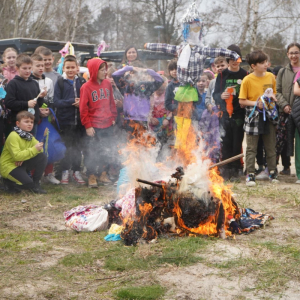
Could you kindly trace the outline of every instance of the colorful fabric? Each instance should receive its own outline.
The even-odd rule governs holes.
[[[120,234],[109,234],[103,238],[107,241],[117,241],[121,240],[121,238]]]
[[[125,196],[118,200],[115,205],[116,208],[121,210],[121,214],[122,218],[126,218],[135,216],[136,212],[135,193],[135,188],[131,188],[125,195]]]
[[[239,55],[232,51],[226,49],[218,48],[213,48],[196,46],[192,46],[188,66],[187,68],[181,68],[179,65],[177,68],[177,73],[178,79],[181,85],[191,84],[195,86],[203,71],[205,62],[207,57],[213,57],[224,56],[234,60],[238,60]],[[187,43],[183,43],[177,46],[168,44],[158,43],[146,43],[146,49],[153,51],[160,51],[165,53],[169,53],[175,55],[179,55]]]
[[[94,205],[87,205],[85,206],[79,206],[74,208],[69,211],[64,212],[65,224],[68,227],[79,232],[82,231],[95,231],[106,230],[108,225],[109,220],[108,216],[108,212],[100,206]]]
[[[287,142],[287,131],[288,115],[284,113],[280,113],[279,116],[279,120],[276,132],[276,159],[277,163],[279,161],[279,157],[281,154]]]
[[[110,228],[108,233],[111,234],[121,234],[122,230],[123,230],[123,226],[121,225],[116,224],[112,224]]]

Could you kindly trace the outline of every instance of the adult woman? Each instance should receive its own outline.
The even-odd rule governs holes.
[[[136,60],[140,60],[138,54],[137,48],[131,45],[125,49],[125,50],[123,58],[121,64],[123,65],[120,67],[123,67],[127,65],[131,65],[132,62]]]
[[[290,156],[287,155],[287,137],[294,138],[287,134],[287,124],[289,121],[289,114],[291,114],[293,105],[295,98],[293,88],[293,84],[295,75],[300,69],[300,44],[296,43],[290,43],[287,48],[287,55],[289,59],[289,63],[283,68],[279,70],[276,80],[276,86],[277,92],[276,97],[278,101],[279,109],[279,123],[277,133],[277,139],[276,143],[277,151],[277,163],[281,154],[282,164],[284,168],[280,173],[282,175],[290,175]]]

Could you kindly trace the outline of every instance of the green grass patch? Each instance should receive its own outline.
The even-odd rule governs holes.
[[[145,286],[137,287],[133,286],[120,289],[114,293],[116,297],[116,299],[121,300],[152,300],[161,299],[165,292],[165,289],[159,285],[154,285],[150,286]]]

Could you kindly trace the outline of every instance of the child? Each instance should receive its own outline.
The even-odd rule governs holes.
[[[12,124],[15,124],[16,118],[17,113],[24,110],[28,110],[33,112],[35,116],[33,130],[32,128],[32,133],[35,137],[37,128],[37,123],[39,122],[40,116],[39,107],[41,107],[44,101],[43,97],[47,94],[43,91],[40,95],[40,89],[38,83],[30,77],[32,68],[32,60],[28,55],[24,54],[20,54],[16,60],[16,68],[19,75],[16,75],[8,84],[6,90],[7,93],[4,101],[7,108],[11,110],[11,120]],[[36,98],[39,94],[40,98]],[[11,127],[9,131],[13,131]]]
[[[41,178],[47,163],[47,158],[43,151],[43,142],[38,142],[30,132],[31,132],[34,125],[34,115],[27,111],[20,111],[16,117],[16,125],[13,132],[11,132],[6,141],[4,147],[3,152],[0,158],[0,166],[1,176],[5,179],[4,182],[9,192],[20,192],[19,185],[24,189],[32,190],[34,193],[43,194],[48,193],[42,189],[39,182]],[[32,170],[35,170],[32,179],[27,173]]]
[[[44,99],[44,103],[40,110],[40,115],[43,119],[49,117],[50,113],[49,107],[53,109],[53,104],[54,88],[52,80],[43,74],[44,70],[44,61],[42,56],[38,54],[32,54],[31,58],[33,62],[32,73],[31,78],[38,82],[41,91],[45,90],[47,94],[45,95]],[[56,179],[53,173],[53,164],[48,164],[45,170],[44,178],[49,182],[53,184],[60,184],[60,181]]]
[[[166,77],[162,76],[164,81],[163,85],[150,96],[150,107],[149,122],[149,126],[157,135],[158,140],[163,144],[167,141],[169,132],[171,131],[172,126],[169,126],[172,118],[172,112],[167,111],[165,107],[165,93],[168,81]]]
[[[16,70],[16,65],[17,51],[13,48],[7,48],[3,53],[2,57],[4,62],[3,68],[2,72],[4,76],[8,81],[8,82],[13,79],[16,75],[19,75],[17,69]]]
[[[239,103],[244,106],[246,106],[246,112],[244,128],[246,135],[247,146],[246,153],[246,166],[248,174],[246,181],[246,185],[250,187],[256,185],[255,178],[255,159],[257,151],[257,145],[260,133],[262,137],[266,151],[267,159],[267,163],[269,171],[269,177],[271,182],[278,182],[277,178],[276,165],[276,121],[269,117],[264,122],[264,114],[260,113],[255,108],[257,100],[263,95],[268,88],[272,88],[274,94],[270,97],[275,101],[277,101],[274,95],[276,92],[276,81],[274,75],[271,73],[267,72],[268,63],[266,54],[260,50],[256,50],[247,55],[246,60],[253,70],[253,73],[244,78],[241,87],[239,97]],[[263,108],[263,103],[259,101],[257,106],[261,111]],[[273,101],[274,113],[276,108],[275,104]]]
[[[240,63],[231,59],[227,59],[228,64],[228,68],[222,71],[218,76],[216,80],[215,89],[213,94],[216,104],[221,112],[220,125],[223,130],[221,153],[222,160],[225,160],[233,156],[240,154],[242,149],[242,144],[244,136],[244,132],[243,127],[245,116],[244,108],[241,108],[239,101],[239,96],[240,86],[244,78],[249,73],[240,67]],[[225,181],[226,180],[238,180],[239,172],[242,168],[241,161],[237,160],[224,166],[221,173]],[[235,45],[231,45],[227,48],[237,53],[242,58],[241,52],[239,47]]]
[[[177,61],[178,60],[172,59],[168,65],[168,70],[171,80],[168,85],[166,89],[165,96],[165,108],[169,111],[173,113],[172,116],[176,111],[178,106],[178,102],[174,99],[175,95],[176,88],[178,88],[180,84],[177,78]]]
[[[44,61],[44,65],[45,69],[44,71],[44,75],[52,80],[53,84],[53,86],[55,86],[58,79],[61,76],[58,72],[54,71],[53,66],[54,60],[54,56],[51,50],[45,47],[38,53],[41,55]]]
[[[207,91],[205,101],[206,106],[209,112],[213,112],[212,111],[213,106],[215,106],[215,102],[212,96],[215,88],[216,78],[215,78],[210,81]],[[225,57],[220,56],[216,58],[215,57],[214,64],[217,74],[219,74],[225,69],[228,67],[227,61],[226,61]]]
[[[112,74],[114,80],[117,86],[124,97],[124,103],[123,103],[125,130],[132,132],[133,130],[132,125],[137,122],[147,129],[147,124],[150,108],[150,98],[151,94],[159,88],[163,83],[163,79],[157,73],[150,69],[146,69],[135,66],[137,65],[141,66],[139,62],[132,62],[131,66],[126,66]],[[147,76],[151,76],[155,81],[151,81],[147,80]],[[141,81],[140,78],[145,78],[145,80]]]
[[[207,85],[208,77],[205,71],[200,77],[199,81],[197,83],[198,97],[199,101],[195,103],[197,104],[195,105],[196,113],[196,118],[199,122],[200,121],[204,110],[206,109],[205,104],[206,93],[205,90]]]
[[[61,135],[67,149],[65,156],[61,161],[62,173],[62,177],[61,184],[69,184],[69,170],[73,169],[73,179],[79,184],[85,184],[80,172],[81,158],[83,131],[83,127],[80,120],[79,111],[81,80],[77,75],[78,64],[75,56],[67,55],[64,60],[63,70],[65,73],[65,78],[62,78],[62,86],[60,86],[60,81],[58,80],[54,89],[54,107],[57,108],[57,117],[60,124]]]
[[[103,184],[109,184],[111,182],[107,175],[107,171],[105,169],[105,165],[109,165],[111,158],[111,153],[113,149],[110,144],[113,137],[113,128],[117,115],[117,111],[113,95],[112,87],[110,81],[106,79],[107,63],[99,58],[93,58],[88,61],[87,66],[89,70],[90,78],[88,82],[82,86],[81,91],[80,111],[81,121],[86,130],[88,141],[87,154],[85,158],[85,164],[87,168],[87,172],[89,176],[88,181],[88,186],[92,188],[97,186],[96,174],[98,165],[98,171],[101,175],[99,181]]]

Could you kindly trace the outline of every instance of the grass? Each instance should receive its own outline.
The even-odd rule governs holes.
[[[239,206],[274,213],[276,218],[271,226],[247,236],[240,236],[235,240],[223,241],[215,238],[199,237],[168,237],[159,238],[156,244],[139,245],[138,247],[126,247],[120,242],[104,242],[106,232],[78,233],[55,228],[55,222],[63,224],[63,212],[76,206],[91,203],[103,203],[114,199],[114,190],[110,187],[102,187],[97,190],[74,186],[64,187],[59,186],[47,187],[49,194],[45,196],[22,193],[16,196],[0,195],[0,274],[6,276],[0,276],[0,293],[8,299],[25,299],[29,297],[23,284],[32,283],[36,298],[61,299],[164,299],[165,295],[175,299],[176,286],[168,286],[164,283],[158,282],[157,272],[164,273],[166,269],[175,272],[180,267],[187,267],[199,263],[205,268],[211,268],[214,275],[221,279],[240,281],[240,279],[249,278],[252,284],[247,284],[235,299],[249,299],[249,295],[254,295],[258,298],[277,298],[284,293],[288,282],[293,281],[300,283],[300,274],[298,268],[300,258],[299,235],[297,234],[299,197],[297,191],[282,189],[277,186],[259,184],[255,189],[248,189],[242,184],[236,184],[233,188],[238,195]],[[212,252],[212,248],[224,245],[248,249],[245,253],[237,254],[226,260],[213,257],[223,257],[223,248],[217,252]],[[291,228],[279,239],[272,227],[277,228],[282,225]],[[3,294],[5,288],[12,288],[12,294]],[[46,227],[40,227],[45,216]],[[12,225],[12,221],[18,221],[20,226]],[[22,199],[28,200],[25,204],[20,203]],[[293,218],[288,214],[293,213]],[[46,286],[43,290],[40,286]]]
[[[116,299],[125,300],[152,300],[161,299],[161,295],[162,297],[164,295],[165,289],[159,285],[155,285],[151,286],[141,286],[139,287],[133,286],[120,289],[114,293],[116,297]]]

